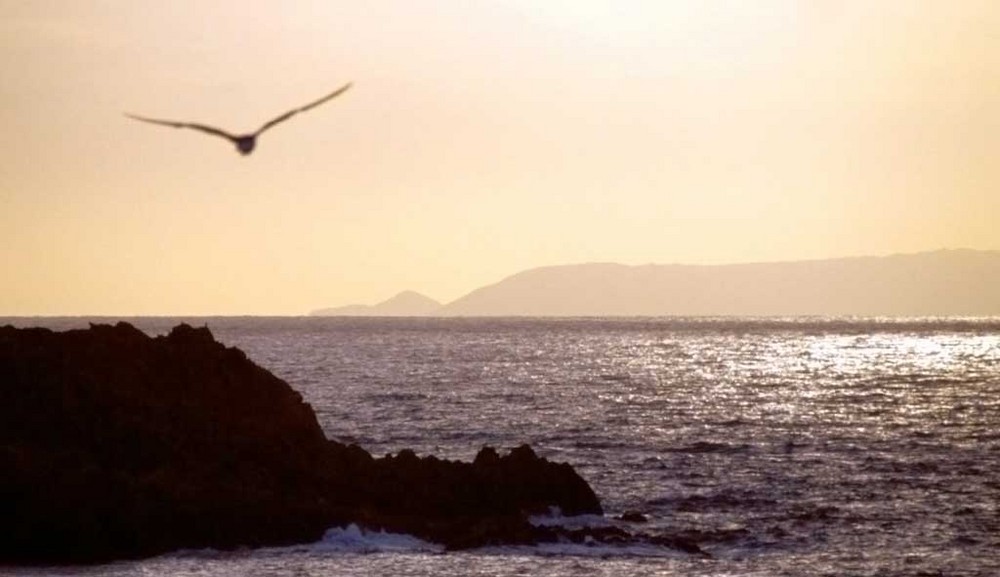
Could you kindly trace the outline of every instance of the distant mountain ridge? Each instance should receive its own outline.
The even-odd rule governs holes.
[[[551,266],[527,270],[475,290],[451,303],[421,310],[421,315],[446,316],[899,316],[979,316],[1000,315],[1000,251],[953,249],[878,257],[855,257],[818,260],[722,265],[683,265],[679,264],[632,266],[609,263]]]
[[[414,291],[405,291],[375,305],[352,305],[315,310],[310,314],[314,316],[422,316],[432,314],[441,308],[441,303]]]

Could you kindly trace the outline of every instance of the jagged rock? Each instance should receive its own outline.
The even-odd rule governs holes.
[[[472,464],[416,456],[411,450],[377,460],[359,447],[326,440],[310,406],[284,382],[247,359],[241,351],[217,343],[208,329],[180,325],[164,336],[152,338],[124,322],[65,332],[0,327],[0,517],[4,524],[4,538],[0,540],[0,563],[50,563],[93,562],[151,555],[182,548],[278,545],[318,540],[328,527],[350,524],[408,532],[455,549],[493,543],[530,543],[546,537],[528,523],[528,515],[557,507],[567,514],[602,512],[597,496],[569,465],[550,463],[523,445],[502,456],[491,448],[482,449]]]
[[[565,514],[601,513],[600,502],[589,486],[569,465],[553,463],[539,457],[525,444],[502,457],[492,448],[483,448],[472,464],[442,460],[432,456],[419,458],[410,450],[374,461],[372,469],[365,471],[364,486],[371,492],[362,500],[375,504],[364,520],[367,525],[388,530],[405,532],[455,548],[466,548],[494,544],[535,542],[538,534],[528,522],[529,515],[545,513],[556,507]]]

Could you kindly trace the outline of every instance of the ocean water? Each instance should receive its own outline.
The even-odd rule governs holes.
[[[303,394],[329,437],[359,444],[377,455],[411,448],[420,453],[469,461],[483,444],[505,449],[527,442],[542,456],[571,463],[592,485],[607,509],[605,518],[538,518],[537,523],[622,524],[612,517],[628,510],[648,515],[648,524],[628,526],[640,531],[691,531],[711,557],[694,556],[668,549],[557,544],[537,547],[504,547],[449,554],[405,535],[370,534],[355,527],[331,530],[321,542],[297,547],[229,552],[185,551],[147,560],[92,567],[0,569],[0,573],[39,575],[305,576],[340,575],[450,576],[565,575],[697,575],[738,576],[815,575],[1000,575],[1000,319],[438,319],[196,318],[183,321],[208,326],[223,343],[240,348]],[[17,325],[86,326],[88,319],[0,319]],[[125,319],[153,335],[163,333],[181,319]]]

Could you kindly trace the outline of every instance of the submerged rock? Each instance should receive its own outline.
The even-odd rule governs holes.
[[[182,548],[280,545],[318,540],[327,528],[355,523],[365,527],[407,532],[452,548],[545,540],[547,536],[528,523],[528,515],[557,508],[567,515],[602,512],[597,496],[569,465],[549,462],[524,445],[503,456],[485,447],[472,463],[451,462],[407,451],[377,459],[359,447],[327,441],[309,405],[282,380],[250,361],[243,352],[217,343],[208,329],[180,325],[164,336],[150,337],[126,323],[62,332],[0,326],[0,513],[5,533],[0,542],[0,563],[78,563],[147,556]]]

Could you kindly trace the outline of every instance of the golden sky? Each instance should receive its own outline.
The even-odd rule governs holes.
[[[725,263],[909,252],[947,247],[1000,249],[1000,1],[780,1],[394,0],[337,1],[133,0],[0,0],[0,315],[103,314],[301,314],[318,307],[380,301],[408,288],[445,302],[528,267],[598,261],[625,263]],[[277,114],[320,97],[350,80],[355,86],[344,95],[269,131],[248,158],[219,138],[135,122],[121,113],[201,122],[248,132]]]

